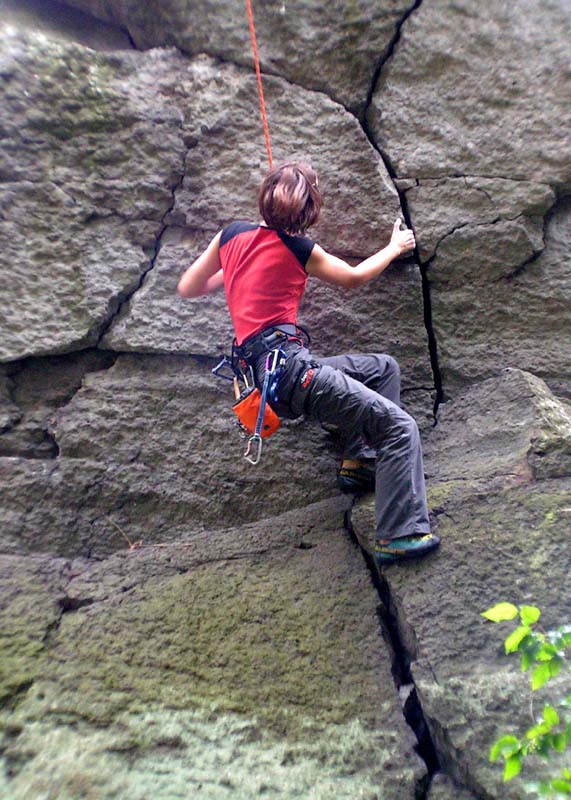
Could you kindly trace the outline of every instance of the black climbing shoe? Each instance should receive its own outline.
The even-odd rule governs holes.
[[[344,460],[337,476],[337,481],[339,489],[344,493],[360,495],[370,493],[375,491],[375,470],[358,461]]]
[[[374,547],[374,554],[378,566],[382,566],[400,561],[421,557],[435,550],[440,545],[440,540],[438,536],[432,533],[419,534],[388,540],[376,540]]]

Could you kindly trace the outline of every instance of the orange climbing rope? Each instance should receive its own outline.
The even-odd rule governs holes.
[[[272,168],[273,163],[268,122],[264,98],[259,57],[257,45],[256,34],[252,9],[251,0],[246,0],[250,33],[254,58],[255,67],[257,79],[259,100],[267,152],[270,169]]]

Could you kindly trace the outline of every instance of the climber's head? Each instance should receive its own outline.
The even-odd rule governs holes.
[[[292,235],[302,234],[318,220],[323,200],[318,188],[318,176],[308,163],[291,161],[270,169],[260,187],[258,198],[259,209],[265,222],[269,227],[283,230]]]

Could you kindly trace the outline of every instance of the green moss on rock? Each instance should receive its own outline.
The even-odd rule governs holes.
[[[341,723],[358,717],[367,720],[371,715],[366,683],[357,679],[355,636],[367,637],[367,628],[352,630],[346,621],[358,615],[358,601],[340,578],[334,592],[327,586],[308,589],[309,577],[303,561],[298,572],[292,568],[284,554],[269,566],[266,562],[244,559],[200,567],[189,573],[166,579],[157,579],[132,589],[117,601],[64,617],[52,664],[52,690],[60,710],[74,708],[78,715],[95,720],[109,720],[121,710],[143,711],[149,703],[172,708],[202,708],[260,718],[268,728],[279,734],[299,733],[309,717],[324,724]]]

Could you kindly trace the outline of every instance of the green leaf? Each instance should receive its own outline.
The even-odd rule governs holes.
[[[515,629],[506,639],[504,645],[506,654],[517,651],[521,642],[531,633],[531,628],[526,625],[522,625]]]
[[[553,779],[551,783],[552,788],[559,792],[566,794],[571,794],[571,782],[561,779]]]
[[[543,686],[548,681],[551,676],[551,662],[543,662],[535,667],[532,672],[531,685],[532,690],[535,691]]]
[[[540,609],[534,606],[529,606],[525,605],[520,608],[520,617],[523,624],[528,626],[533,624],[537,622],[541,615]]]
[[[541,722],[527,730],[525,735],[527,739],[532,740],[538,739],[544,736],[550,732],[551,728],[549,724],[545,722]],[[536,741],[535,746],[540,746]]]
[[[558,725],[560,720],[556,710],[550,705],[546,705],[543,710],[543,719],[551,726]]]
[[[490,752],[490,761],[496,761],[501,756],[508,757],[519,751],[520,747],[519,739],[513,735],[506,735],[499,738],[492,746]]]
[[[506,602],[502,602],[481,613],[481,615],[494,622],[506,621],[514,619],[518,614],[518,608],[514,605]]]
[[[514,754],[506,760],[503,778],[504,782],[508,782],[520,773],[521,769],[521,759],[518,754]]]
[[[544,643],[537,652],[535,658],[538,661],[549,661],[559,654],[556,646],[550,643]]]
[[[567,736],[563,733],[558,733],[553,735],[553,748],[558,752],[564,752],[567,746]]]
[[[526,671],[530,667],[533,662],[533,658],[529,652],[523,651],[521,654],[521,671]]]
[[[562,659],[558,657],[553,659],[552,661],[548,662],[548,664],[550,671],[550,677],[556,677],[562,669],[563,663]]]

